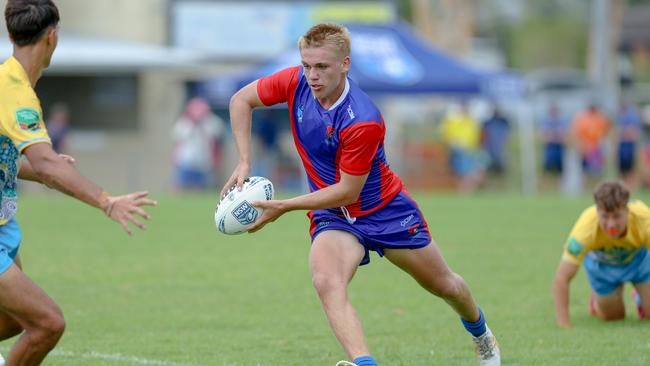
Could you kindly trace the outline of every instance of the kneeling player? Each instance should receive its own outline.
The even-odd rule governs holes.
[[[644,319],[650,319],[650,256],[647,251],[650,240],[650,209],[641,201],[629,202],[629,191],[619,182],[605,182],[598,186],[594,192],[595,205],[588,208],[583,212],[574,226],[565,245],[562,259],[556,273],[553,288],[553,294],[556,311],[556,320],[560,327],[571,327],[568,308],[569,298],[569,284],[575,275],[581,262],[584,262],[592,292],[590,307],[591,313],[604,320],[615,320],[624,319],[625,309],[623,298],[623,285],[628,281],[635,287],[636,293],[634,297],[640,317]]]

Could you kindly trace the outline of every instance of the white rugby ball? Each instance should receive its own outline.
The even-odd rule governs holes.
[[[266,178],[255,176],[247,178],[240,192],[233,186],[219,202],[214,214],[215,223],[219,231],[225,234],[231,235],[240,234],[248,231],[248,229],[257,219],[262,214],[263,209],[255,207],[250,203],[256,201],[272,200],[274,196],[274,190],[272,182]]]

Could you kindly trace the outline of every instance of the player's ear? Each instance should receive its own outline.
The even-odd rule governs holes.
[[[51,27],[47,30],[46,37],[48,45],[56,45],[58,40],[58,25]]]
[[[344,72],[348,72],[350,68],[350,58],[349,56],[345,56],[343,60],[342,67]]]

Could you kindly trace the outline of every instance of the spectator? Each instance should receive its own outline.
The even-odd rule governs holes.
[[[172,133],[176,145],[173,158],[175,170],[176,185],[179,189],[188,190],[198,190],[210,187],[215,183],[215,175],[216,169],[220,163],[221,147],[221,138],[224,132],[224,122],[212,112],[206,100],[197,97],[190,100],[187,104],[185,111],[174,126]]]
[[[642,158],[643,170],[642,186],[646,188],[650,188],[650,104],[646,104],[642,109],[641,115],[642,119],[642,129],[641,127],[643,150]]]
[[[640,113],[634,105],[627,103],[623,103],[619,112],[617,122],[619,142],[618,147],[618,167],[621,177],[628,187],[634,187],[633,181],[635,174],[636,152],[637,142],[640,140],[642,123]]]
[[[604,141],[609,130],[610,124],[606,116],[593,102],[586,110],[577,114],[572,123],[572,129],[577,141],[579,150],[581,154],[583,170],[588,176],[595,177],[601,177],[605,161],[603,149]]]
[[[257,111],[252,128],[255,135],[259,143],[260,153],[258,155],[257,160],[253,167],[253,175],[257,175],[266,177],[277,183],[278,179],[279,152],[278,145],[278,126],[280,122],[274,120],[272,109]]]
[[[480,136],[480,129],[478,124],[474,118],[469,113],[466,105],[462,105],[460,111],[448,113],[441,123],[440,129],[443,141],[449,147],[449,163],[453,173],[457,179],[459,184],[459,188],[463,191],[471,191],[477,188],[482,182],[484,174],[479,158]]]
[[[62,103],[57,103],[51,106],[49,115],[46,121],[46,128],[51,140],[53,150],[58,153],[67,154],[67,135],[69,131],[69,112],[67,106]]]
[[[510,123],[507,118],[502,115],[497,107],[495,107],[492,116],[485,121],[482,126],[482,132],[481,136],[483,149],[487,152],[489,159],[487,168],[489,173],[500,176],[506,171],[507,160],[505,148],[508,142],[511,128]]]
[[[540,127],[541,129],[541,135],[544,147],[543,157],[543,168],[545,172],[553,174],[563,174],[563,169],[564,153],[569,122],[567,118],[563,116],[557,105],[553,103],[549,107],[546,116],[542,119]]]

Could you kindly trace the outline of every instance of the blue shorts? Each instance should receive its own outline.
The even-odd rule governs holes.
[[[313,210],[307,214],[311,222],[310,234],[313,242],[317,235],[328,230],[338,230],[348,232],[356,236],[359,242],[365,249],[365,254],[360,265],[364,265],[370,262],[369,251],[374,251],[383,257],[385,248],[394,249],[414,249],[427,246],[431,241],[427,223],[414,200],[403,190],[385,206],[378,210],[365,216],[357,217],[354,224],[350,224],[345,218],[327,210]]]
[[[12,264],[18,252],[22,237],[17,221],[13,217],[10,221],[3,225],[0,225],[0,274],[4,273]]]
[[[601,262],[594,259],[589,255],[585,256],[584,264],[591,287],[599,296],[606,296],[611,294],[621,285],[627,282],[634,284],[650,281],[650,256],[647,249],[643,248],[635,256],[629,264],[623,265],[612,265]]]
[[[176,181],[177,185],[181,188],[188,189],[200,189],[207,188],[211,184],[209,171],[205,171],[198,169],[186,168],[180,167],[176,167]]]
[[[478,167],[477,158],[473,152],[458,148],[452,148],[449,156],[450,162],[451,167],[454,174],[459,177],[465,177],[470,175],[476,171]]]

